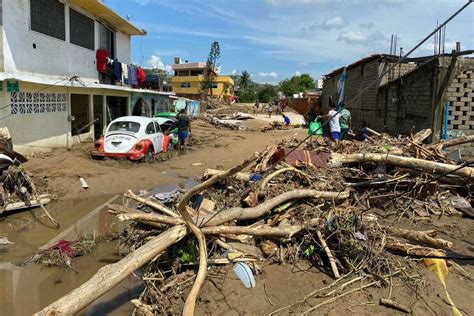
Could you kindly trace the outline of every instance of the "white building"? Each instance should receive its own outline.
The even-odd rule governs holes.
[[[164,108],[168,98],[167,94],[132,88],[122,82],[122,79],[111,81],[98,73],[96,53],[99,49],[106,50],[110,58],[126,65],[130,65],[131,45],[131,36],[144,36],[146,32],[130,23],[98,0],[0,0],[0,74],[1,86],[0,103],[0,127],[8,127],[16,149],[21,152],[25,152],[51,147],[68,146],[77,141],[79,135],[82,139],[93,136],[95,127],[98,135],[109,121],[119,116],[129,115],[136,103],[141,107],[144,103],[150,106],[150,114],[156,111],[159,107]]]

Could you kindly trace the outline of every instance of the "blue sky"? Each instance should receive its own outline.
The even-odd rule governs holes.
[[[350,63],[362,57],[375,53],[389,53],[391,34],[397,34],[399,46],[403,47],[405,52],[412,48],[415,44],[433,30],[437,20],[443,21],[465,3],[464,0],[253,0],[105,0],[106,4],[148,32],[147,36],[134,38],[132,42],[132,60],[143,65],[169,69],[175,55],[190,61],[205,61],[212,42],[216,40],[220,43],[222,73],[228,74],[248,70],[255,81],[276,83],[297,73],[308,73],[318,78],[336,68]],[[463,49],[474,49],[474,4],[472,4],[446,27],[446,51],[450,52],[454,47],[456,41],[461,41]],[[433,53],[433,41],[431,40],[413,55],[427,55]]]

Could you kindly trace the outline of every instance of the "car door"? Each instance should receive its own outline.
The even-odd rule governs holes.
[[[162,151],[163,149],[163,136],[164,136],[162,131],[158,123],[155,121],[154,123],[156,131],[156,134],[157,144],[155,147],[157,153]]]
[[[160,151],[161,151],[161,144],[159,144],[158,137],[158,133],[157,135],[155,124],[154,122],[149,122],[145,130],[147,140],[148,139],[152,142],[155,154],[156,153]]]

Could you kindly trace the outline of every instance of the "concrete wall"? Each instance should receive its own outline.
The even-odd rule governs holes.
[[[4,26],[3,49],[3,55],[5,72],[19,71],[60,76],[71,76],[75,74],[85,78],[98,79],[98,73],[96,69],[96,51],[99,41],[99,22],[95,21],[95,50],[91,50],[69,43],[69,6],[66,1],[66,19],[66,40],[64,41],[30,30],[30,17],[29,0],[3,1],[3,22]],[[116,54],[120,61],[130,64],[130,36],[117,32],[116,39]],[[92,18],[91,14],[78,8],[74,9]],[[36,48],[32,47],[35,43]]]
[[[20,98],[15,97],[13,93],[5,92],[0,95],[0,104],[13,104],[0,110],[0,127],[7,127],[13,140],[16,151],[28,154],[35,151],[47,150],[52,147],[68,147],[78,142],[90,140],[93,134],[93,128],[85,129],[80,136],[71,137],[71,122],[67,119],[71,112],[70,94],[77,94],[88,95],[90,99],[89,106],[89,123],[93,120],[92,96],[97,95],[104,97],[108,96],[125,97],[130,101],[130,92],[117,90],[70,87],[48,87],[42,84],[36,84],[20,81]],[[17,112],[20,108],[15,105],[20,105],[22,109],[28,109],[23,112]],[[3,81],[3,91],[6,91],[6,83]],[[102,126],[106,126],[106,116]],[[101,106],[105,109],[105,100]]]
[[[204,79],[204,76],[173,76],[172,79],[173,92],[174,92],[178,95],[200,95],[202,92],[201,87],[201,83]],[[228,96],[233,95],[233,90],[234,82],[232,78],[227,76],[218,76],[215,80],[216,85],[217,83],[217,87],[212,90],[214,96]],[[191,85],[187,88],[182,88],[181,85],[183,83],[188,83]],[[224,90],[226,86],[232,88],[228,91]]]

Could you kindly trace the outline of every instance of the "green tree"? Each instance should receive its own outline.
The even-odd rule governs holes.
[[[311,90],[315,89],[315,83],[313,78],[308,74],[304,74],[300,75],[296,75],[289,79],[286,79],[280,82],[280,90],[285,96],[290,97],[294,94]]]
[[[301,74],[299,77],[299,84],[300,88],[304,89],[303,91],[299,91],[299,92],[303,92],[316,89],[315,88],[315,82],[313,78],[308,74]]]
[[[240,91],[239,96],[238,94],[240,102],[245,103],[252,103],[256,101],[257,99],[257,90],[255,84],[254,85],[251,81],[248,86],[244,89]]]
[[[249,72],[245,71],[243,71],[240,77],[239,82],[240,89],[245,90],[251,83],[251,76]]]
[[[204,91],[209,90],[211,96],[212,98],[213,92],[212,88],[216,77],[217,76],[216,71],[219,65],[218,66],[217,62],[221,55],[220,52],[220,48],[219,43],[216,41],[212,43],[206,65],[206,69],[203,80],[201,84],[201,89]]]
[[[260,102],[267,103],[274,101],[278,99],[278,88],[270,84],[264,84],[259,87],[257,93],[257,97]]]

